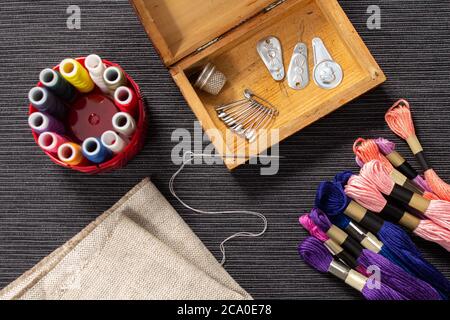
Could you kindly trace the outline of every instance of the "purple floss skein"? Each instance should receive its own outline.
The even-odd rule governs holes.
[[[298,250],[299,254],[306,263],[317,270],[322,273],[328,273],[330,266],[333,261],[333,257],[326,247],[317,239],[313,237],[308,237],[299,245]],[[408,300],[405,296],[386,285],[380,282],[380,288],[370,289],[368,286],[368,280],[361,292],[367,300]]]
[[[432,285],[441,294],[442,298],[447,299],[450,292],[450,282],[437,269],[424,259],[406,232],[398,226],[385,220],[382,226],[376,233],[379,240],[384,243],[400,263],[410,273]],[[316,194],[315,205],[330,216],[339,215],[344,215],[344,210],[351,201],[348,197],[340,184],[329,182],[322,182],[320,185]]]
[[[374,140],[382,154],[387,155],[395,151],[396,147],[396,144],[389,140],[383,138],[379,138]],[[415,183],[425,191],[432,192],[432,191],[425,179],[419,174],[417,174],[417,175],[413,180]]]
[[[409,299],[414,300],[440,300],[440,297],[436,290],[429,284],[409,274],[399,266],[389,260],[380,254],[371,251],[367,249],[363,249],[361,253],[357,258],[357,263],[367,270],[374,265],[380,269],[381,275],[380,281],[384,283]],[[327,230],[332,226],[331,222],[325,214],[319,209],[311,211],[310,218],[322,231]]]

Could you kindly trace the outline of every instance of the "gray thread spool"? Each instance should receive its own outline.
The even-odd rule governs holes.
[[[201,73],[197,79],[194,86],[204,91],[213,95],[218,95],[220,91],[221,91],[227,80],[224,74],[218,70],[212,63],[208,63],[203,69]]]

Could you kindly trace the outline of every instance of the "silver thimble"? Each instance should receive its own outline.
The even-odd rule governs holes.
[[[213,95],[217,95],[221,91],[227,80],[224,74],[215,68],[214,64],[208,63],[203,69],[201,73],[195,82],[194,86],[200,89]]]

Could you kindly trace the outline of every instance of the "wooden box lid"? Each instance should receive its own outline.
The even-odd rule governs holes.
[[[170,66],[181,59],[209,43],[246,20],[274,4],[283,1],[265,0],[130,0],[134,6],[147,32],[163,60],[165,66]]]

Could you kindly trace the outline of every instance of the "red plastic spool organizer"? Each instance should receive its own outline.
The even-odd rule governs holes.
[[[113,101],[97,88],[89,94],[81,94],[69,107],[73,108],[64,122],[69,133],[65,134],[75,142],[81,143],[83,139],[89,136],[95,136],[100,137],[101,133],[107,130],[113,130],[111,120],[114,113],[119,111],[115,106]],[[147,122],[145,108],[139,87],[131,77],[123,71],[127,79],[129,88],[135,91],[138,101],[138,110],[135,117],[137,128],[123,152],[115,155],[109,160],[100,164],[92,164],[72,166],[60,161],[57,156],[47,151],[43,150],[52,161],[58,165],[86,173],[93,174],[115,170],[125,165],[131,159],[142,149],[147,129]],[[107,60],[103,59],[103,63],[108,67],[115,66],[123,70],[120,66]],[[29,107],[29,114],[39,111],[30,104]],[[32,130],[33,137],[37,144],[39,135]],[[84,56],[76,59],[79,62],[84,66]],[[59,65],[52,69],[59,70]],[[38,86],[43,86],[39,81]]]

